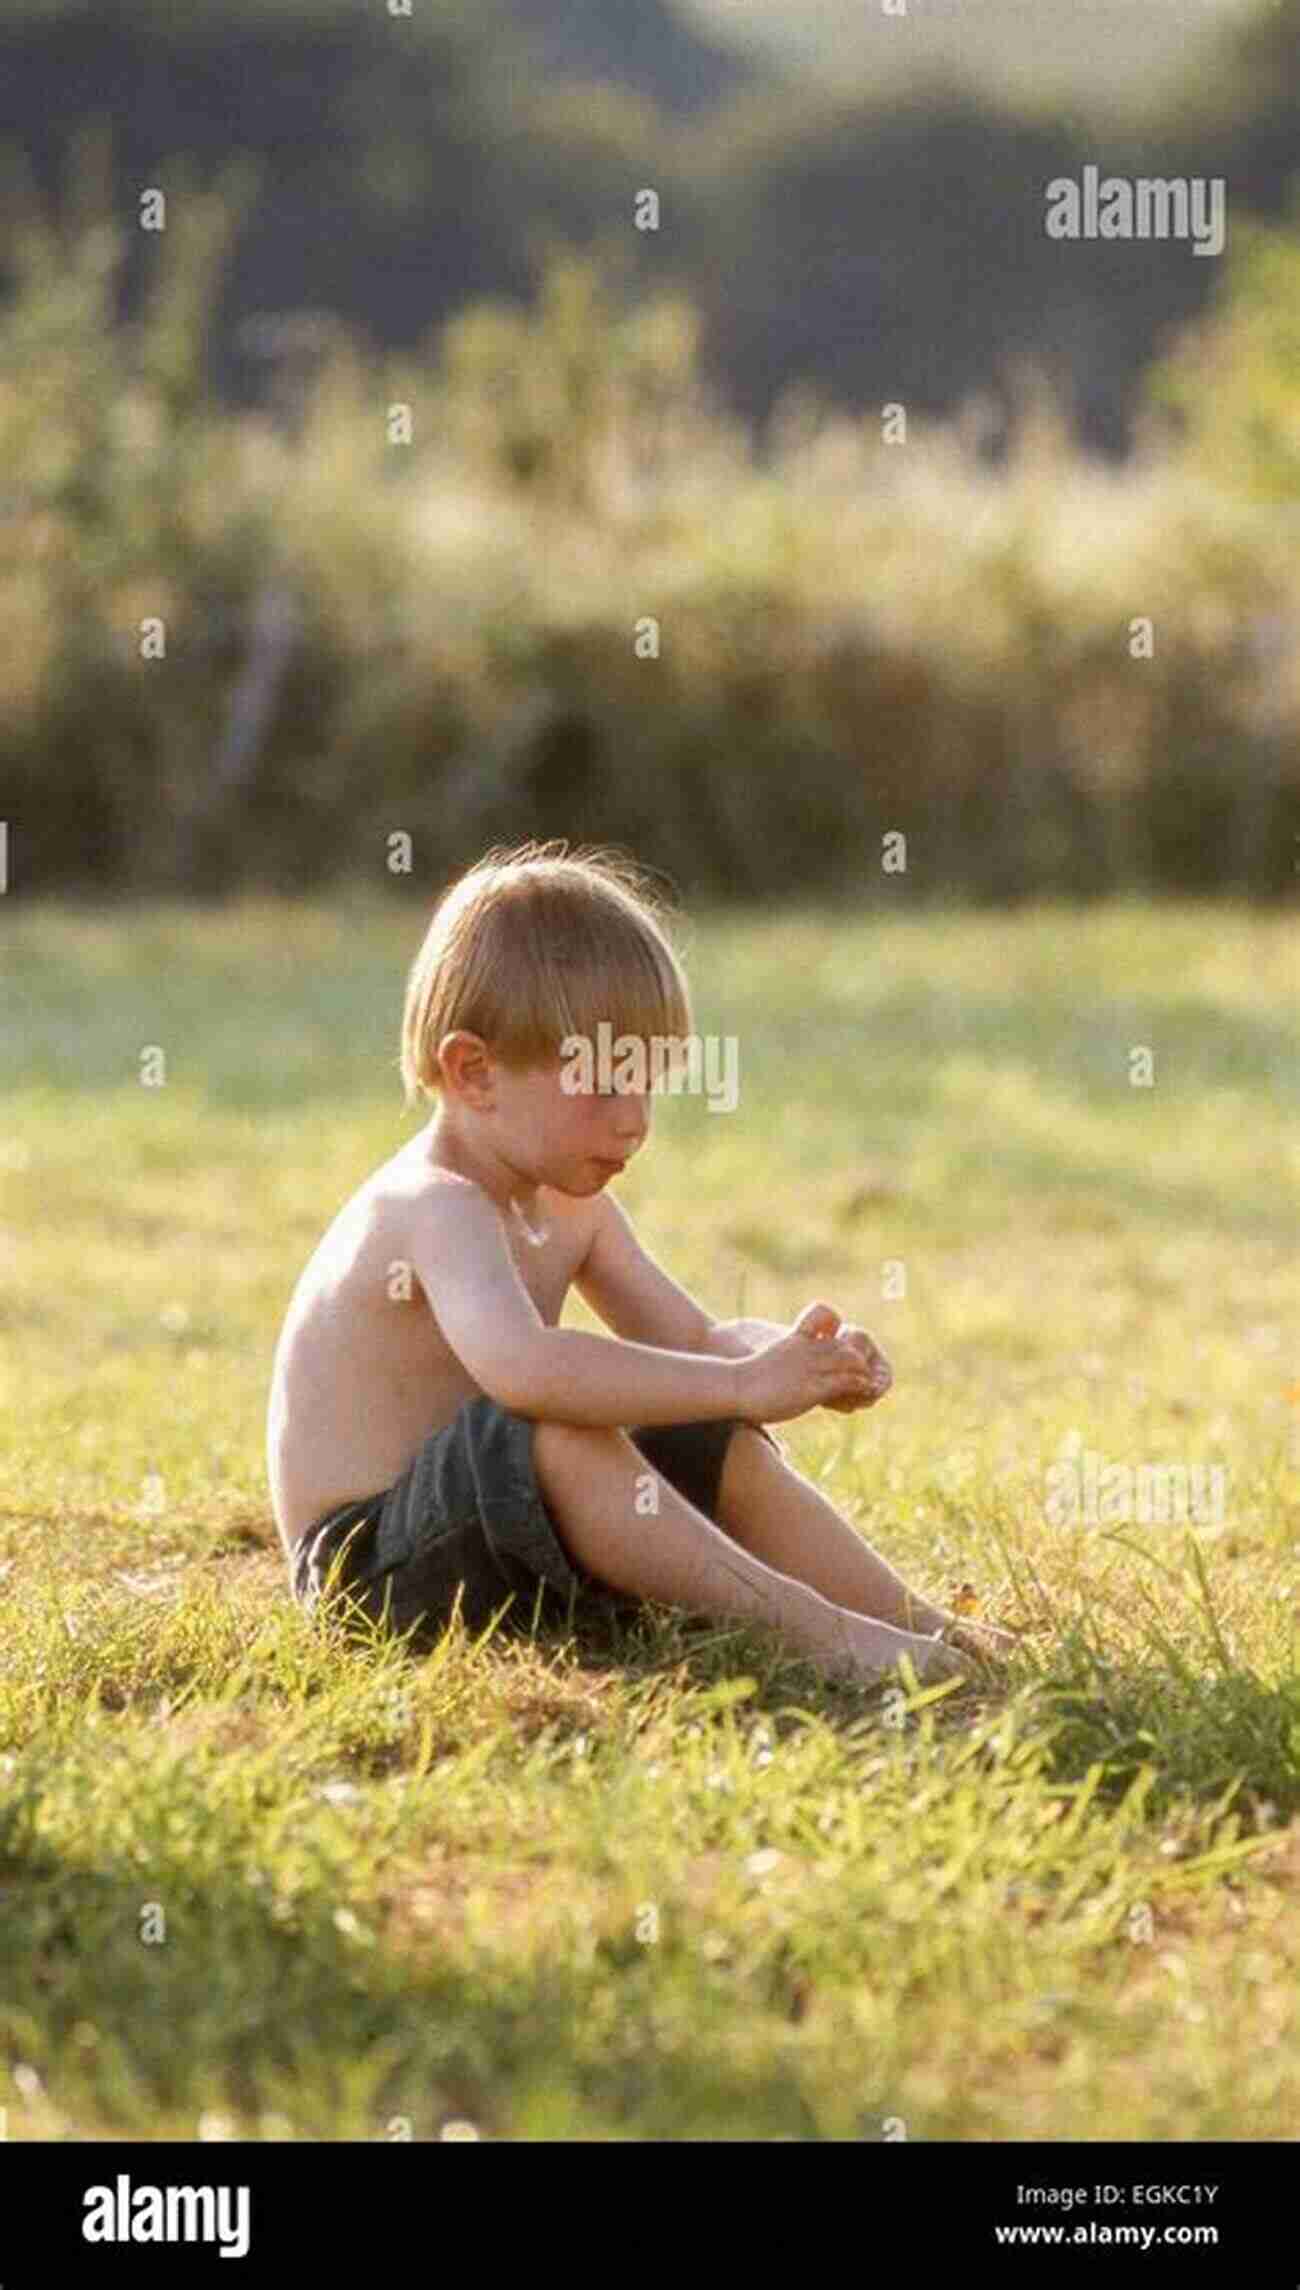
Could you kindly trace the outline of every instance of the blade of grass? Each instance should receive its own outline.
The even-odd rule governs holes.
[[[1230,1673],[1233,1666],[1214,1611],[1202,1552],[1194,1536],[1189,1534],[1187,1539],[1199,1580],[1205,1603],[1205,1608],[1214,1646],[1225,1674]]]

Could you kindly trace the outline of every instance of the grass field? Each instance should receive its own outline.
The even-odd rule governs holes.
[[[869,1327],[894,1363],[895,1389],[868,1415],[812,1415],[782,1428],[794,1458],[919,1589],[949,1601],[968,1582],[988,1617],[1033,1626],[1004,1690],[830,1686],[768,1637],[649,1608],[635,1629],[495,1642],[449,1633],[428,1659],[344,1642],[291,1607],[263,1479],[263,1420],[272,1347],[298,1269],[342,1199],[411,1132],[395,1071],[401,988],[422,915],[343,896],[330,905],[29,911],[6,902],[0,1142],[0,1890],[0,2129],[10,2137],[631,2138],[1288,2140],[1299,2122],[1300,1393],[1295,1314],[1298,1066],[1294,921],[1218,907],[1030,908],[1004,915],[696,917],[687,945],[699,1030],[738,1036],[741,1104],[727,1117],[688,1097],[656,1103],[653,1139],[619,1190],[652,1251],[716,1314],[788,1318],[817,1295]],[[1047,1477],[1072,1434],[1106,1466],[1223,1465],[1220,1516],[1052,1518]],[[1154,1055],[1153,1087],[1129,1079],[1138,1048]],[[147,1051],[165,1053],[164,1086],[141,1081]]]

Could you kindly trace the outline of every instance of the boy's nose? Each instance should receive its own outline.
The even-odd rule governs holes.
[[[615,1127],[619,1141],[628,1149],[641,1142],[649,1128],[649,1108],[639,1099],[628,1097],[622,1101]]]

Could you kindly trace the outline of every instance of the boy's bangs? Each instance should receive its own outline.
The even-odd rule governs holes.
[[[633,954],[608,961],[599,975],[583,974],[565,977],[548,1016],[548,1025],[555,1027],[559,1044],[574,1036],[590,1042],[594,1049],[603,1037],[614,1043],[624,1036],[650,1043],[654,1038],[676,1040],[692,1032],[692,1014],[684,985],[666,957],[658,961],[647,947],[643,960]]]

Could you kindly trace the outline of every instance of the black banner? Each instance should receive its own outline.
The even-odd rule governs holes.
[[[856,2250],[866,2273],[885,2263],[991,2265],[1007,2280],[1113,2278],[1211,2281],[1226,2263],[1244,2267],[1265,2240],[1283,2257],[1288,2241],[1285,2188],[1294,2183],[1291,2143],[929,2145],[923,2142],[494,2142],[474,2138],[425,2143],[65,2143],[0,2145],[0,2290],[24,2290],[56,2274],[74,2284],[215,2281],[282,2285],[285,2264],[323,2268],[332,2282],[424,2256],[435,2270],[452,2256],[500,2259],[499,2233],[508,2221],[521,2259],[590,2257],[598,2234],[614,2267],[630,2231],[640,2266],[689,2256],[772,2265],[779,2247],[787,2262],[815,2265],[833,2228],[840,2267]],[[670,2207],[674,2188],[690,2208],[679,2215]],[[1300,2279],[1284,2262],[1276,2281]]]

